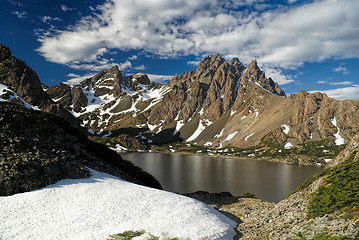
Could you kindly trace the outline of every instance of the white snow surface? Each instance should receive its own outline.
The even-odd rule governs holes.
[[[244,138],[245,141],[249,140],[247,139],[254,135],[254,132],[250,134]]]
[[[281,127],[285,127],[284,128],[283,132],[287,135],[289,132],[289,126],[285,124],[281,125]]]
[[[206,120],[202,120],[200,119],[198,126],[196,130],[186,141],[189,142],[195,140],[202,132],[206,127]]]
[[[231,141],[229,140],[233,139],[233,137],[239,132],[237,131],[234,132],[230,134],[229,133],[225,140],[226,141]]]
[[[293,147],[293,144],[289,142],[287,142],[284,146],[285,149],[289,149]]]
[[[223,135],[224,129],[222,129],[220,133],[215,135],[214,138],[218,138],[222,136]]]
[[[338,130],[337,133],[334,134],[335,139],[336,137],[335,144],[338,145],[343,145],[344,143],[344,138],[341,137],[339,133],[340,131],[339,127],[338,129],[336,118],[334,117],[335,118],[331,119],[331,122],[337,129]]]
[[[0,85],[0,96],[4,93],[8,92],[8,91],[12,93],[12,94],[8,100],[1,98],[0,97],[0,102],[7,101],[9,101],[14,98],[18,98],[19,100],[23,102],[24,106],[27,108],[29,108],[40,111],[42,109],[38,108],[40,107],[34,106],[28,103],[19,96],[13,91],[5,85],[1,84]]]
[[[218,212],[214,209],[196,200],[172,193],[133,184],[111,175],[91,170],[92,177],[85,179],[67,179],[39,190],[4,197],[0,197],[0,235],[2,240],[31,239],[74,239],[78,240],[87,239],[106,239],[109,235],[130,230],[143,230],[154,235],[164,237],[173,237],[197,239],[234,239],[236,223]]]
[[[184,127],[185,123],[184,124],[183,120],[179,120],[181,121],[177,121],[175,131],[174,129],[173,136],[174,136],[179,132],[183,125]]]

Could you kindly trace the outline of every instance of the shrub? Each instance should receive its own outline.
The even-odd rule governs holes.
[[[353,160],[356,153],[355,151],[346,161],[331,170],[326,180],[326,183],[319,188],[310,201],[309,205],[308,210],[309,217],[319,217],[347,207],[359,207],[359,162]]]

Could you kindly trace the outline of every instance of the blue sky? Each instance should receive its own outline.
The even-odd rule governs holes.
[[[289,94],[302,90],[309,91],[321,91],[336,99],[359,99],[359,0],[329,0],[301,1],[291,0],[275,1],[253,0],[84,0],[0,0],[0,42],[10,48],[15,56],[23,60],[38,73],[41,81],[50,86],[65,81],[75,82],[116,64],[125,75],[141,71],[148,73],[152,80],[161,81],[168,79],[176,73],[180,74],[196,68],[198,63],[204,56],[218,52],[228,60],[237,56],[245,66],[253,59],[257,59],[259,66]]]

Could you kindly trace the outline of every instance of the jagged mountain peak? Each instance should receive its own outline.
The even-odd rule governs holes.
[[[10,57],[12,54],[9,48],[1,44],[0,45],[0,62],[8,58],[10,58]]]
[[[249,82],[251,81],[255,83],[260,86],[267,91],[273,94],[281,96],[285,96],[285,92],[279,87],[278,83],[274,82],[272,78],[267,78],[265,75],[264,71],[261,70],[258,65],[256,59],[254,59],[248,64],[246,69],[242,77],[241,82],[244,86],[249,80]]]

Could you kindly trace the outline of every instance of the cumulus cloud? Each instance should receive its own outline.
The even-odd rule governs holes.
[[[147,74],[147,75],[151,81],[153,81],[159,83],[165,83],[169,81],[174,76],[170,75],[163,75],[151,74]]]
[[[259,5],[265,2],[260,0],[232,1],[208,0],[197,1],[189,0],[178,0],[174,1],[160,0],[145,1],[141,0],[108,0],[96,9],[101,13],[85,17],[74,26],[66,30],[59,31],[52,36],[44,36],[40,38],[41,46],[38,50],[48,61],[77,66],[81,64],[85,64],[104,61],[104,54],[111,49],[127,50],[132,49],[143,50],[162,57],[172,57],[191,54],[200,55],[204,53],[220,52],[224,55],[238,56],[242,62],[247,63],[256,58],[259,64],[266,66],[267,70],[272,69],[268,76],[273,78],[279,76],[275,80],[285,84],[293,81],[290,77],[283,75],[282,69],[296,68],[306,62],[316,62],[331,58],[348,58],[359,57],[359,30],[357,26],[359,19],[359,5],[357,0],[321,0],[299,5],[292,4],[268,10],[264,7],[259,11],[238,11],[233,8],[245,5]]]
[[[61,21],[59,22],[63,21],[63,20],[57,17],[44,16],[40,18],[42,19],[41,20],[45,23],[49,22],[50,21]]]
[[[23,11],[22,12],[16,11],[12,11],[12,13],[18,17],[20,19],[26,19],[28,14],[27,12]]]
[[[188,61],[187,64],[190,65],[194,66],[198,66],[201,61]]]
[[[359,85],[354,85],[350,87],[349,87],[333,89],[329,90],[320,91],[319,92],[326,93],[328,96],[337,100],[341,100],[350,99],[359,100]],[[318,91],[314,90],[316,91],[310,91],[311,93],[316,92],[318,92]]]
[[[63,5],[60,5],[61,10],[65,12],[70,11],[74,10],[73,9],[69,7],[65,6],[67,5],[61,4]]]
[[[70,77],[70,79],[63,83],[73,86],[74,85],[76,85],[89,78],[93,77],[96,73],[94,72],[92,73],[91,73],[81,76],[77,74],[71,74],[71,73],[66,76]]]
[[[12,0],[7,0],[10,4],[20,7],[24,7],[27,5],[25,4],[21,4],[23,3],[16,2]]]
[[[321,81],[317,81],[317,83],[322,84],[337,85],[352,85],[353,83],[354,82],[348,81],[337,82]]]
[[[346,68],[342,66],[338,66],[340,67],[333,68],[333,71],[341,73],[346,75],[350,73],[347,69],[348,68]]]

